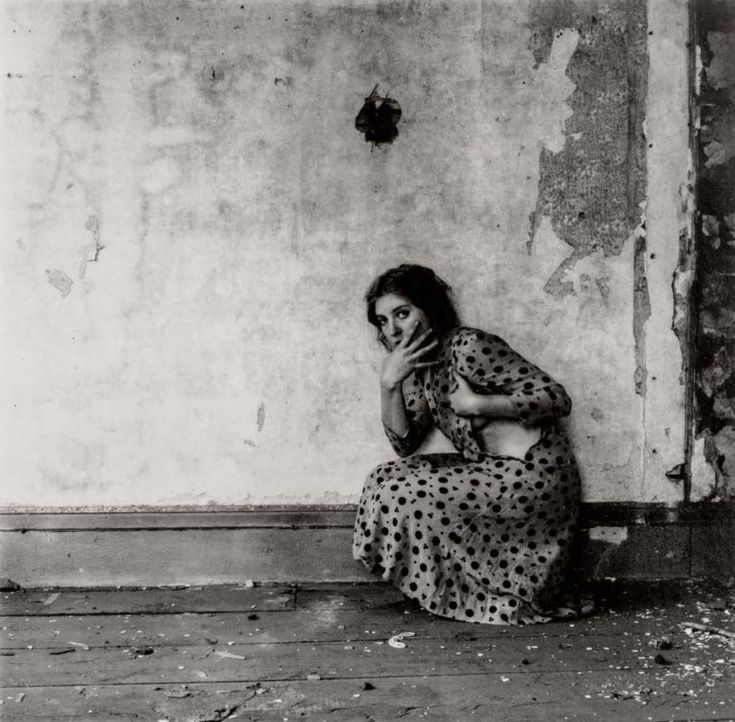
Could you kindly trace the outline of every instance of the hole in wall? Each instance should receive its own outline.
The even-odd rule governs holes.
[[[383,143],[392,143],[399,134],[397,127],[402,112],[399,104],[395,99],[380,95],[377,84],[365,101],[355,120],[355,126],[358,131],[364,134],[366,141],[376,144]]]

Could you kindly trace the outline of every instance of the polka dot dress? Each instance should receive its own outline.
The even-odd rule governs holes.
[[[386,428],[386,433],[400,458],[380,465],[366,479],[355,524],[353,556],[432,613],[459,620],[495,624],[522,624],[548,620],[557,597],[579,506],[579,475],[569,444],[556,419],[568,414],[572,404],[562,387],[511,349],[501,338],[474,329],[459,328],[443,343],[438,364],[408,377],[402,385],[411,427],[404,438]],[[449,402],[455,371],[463,375],[478,392],[507,395],[524,425],[541,427],[541,437],[522,458],[487,454],[468,420],[456,415]],[[459,453],[411,455],[419,447],[432,425],[436,425],[452,442]]]

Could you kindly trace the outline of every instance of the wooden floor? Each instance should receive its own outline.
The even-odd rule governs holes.
[[[1,719],[8,720],[278,720],[380,721],[385,720],[621,720],[625,722],[671,720],[735,720],[735,639],[686,627],[689,622],[735,632],[735,599],[731,589],[669,583],[643,587],[610,585],[602,591],[607,608],[584,620],[516,628],[463,624],[429,616],[383,584],[329,585],[313,587],[234,587],[87,591],[41,590],[3,593]],[[411,631],[400,647],[390,645],[391,636]]]

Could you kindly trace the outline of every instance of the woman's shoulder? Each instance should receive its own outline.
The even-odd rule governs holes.
[[[451,333],[449,338],[451,345],[454,349],[460,349],[482,345],[488,347],[507,346],[506,342],[499,336],[481,329],[465,326],[461,326],[454,329]]]

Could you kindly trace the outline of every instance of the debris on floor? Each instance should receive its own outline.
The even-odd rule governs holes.
[[[224,651],[218,651],[220,650],[214,652],[215,655],[223,659],[233,659],[244,660],[245,656]]]
[[[404,632],[391,636],[388,641],[389,646],[399,649],[404,649],[407,645],[402,640],[406,638],[412,637],[416,636],[414,632]]]
[[[735,631],[732,631],[709,625],[709,624],[693,622],[686,622],[681,625],[685,627],[685,631],[688,629],[706,633],[712,635],[718,635],[735,640]]]
[[[136,657],[148,656],[154,654],[155,650],[151,647],[145,646],[147,647],[141,647],[130,650],[132,655]]]
[[[60,597],[61,593],[59,592],[55,592],[50,595],[43,601],[41,606],[44,607],[50,606],[52,604]]]
[[[248,591],[232,584],[232,603],[223,604],[223,590],[205,589],[175,596],[177,611],[171,612],[171,597],[157,589],[122,594],[111,606],[109,592],[64,593],[64,613],[40,606],[53,590],[38,590],[4,598],[0,654],[15,657],[2,663],[6,687],[0,699],[5,713],[16,704],[24,719],[53,719],[61,708],[73,718],[110,719],[114,716],[167,721],[217,722],[228,719],[328,721],[414,718],[522,721],[531,719],[644,721],[678,719],[735,720],[735,639],[717,632],[734,630],[735,607],[720,590],[710,594],[705,587],[668,582],[657,592],[647,587],[622,586],[592,618],[522,627],[471,625],[434,617],[395,599],[395,591],[374,585],[334,585],[287,593],[260,584]],[[247,621],[249,614],[258,614],[258,626]],[[26,693],[21,708],[17,701],[20,692]]]

